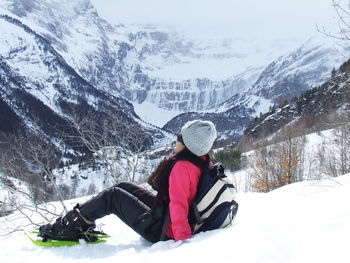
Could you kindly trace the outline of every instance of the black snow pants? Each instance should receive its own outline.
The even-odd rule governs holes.
[[[94,221],[107,215],[112,214],[116,215],[125,223],[144,238],[153,243],[160,241],[164,216],[163,208],[159,207],[152,209],[155,201],[155,195],[149,191],[133,183],[127,182],[123,182],[103,191],[96,196],[81,205],[80,210],[81,214],[90,221]]]

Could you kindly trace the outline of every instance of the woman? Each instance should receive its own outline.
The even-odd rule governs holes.
[[[217,136],[216,129],[212,122],[208,121],[195,120],[186,123],[182,128],[178,136],[175,148],[175,154],[162,161],[148,179],[148,183],[157,191],[157,196],[135,184],[128,182],[123,182],[102,192],[83,204],[75,207],[64,216],[57,219],[55,223],[42,226],[39,230],[39,235],[45,239],[48,238],[66,240],[77,240],[83,238],[88,241],[95,239],[87,233],[95,228],[94,220],[113,213],[144,238],[151,242],[159,242],[162,238],[162,232],[166,239],[172,239],[176,241],[188,239],[192,237],[189,215],[189,208],[196,195],[198,181],[202,173],[208,166],[210,162],[208,154]],[[169,222],[163,232],[162,226],[168,210],[170,214]]]

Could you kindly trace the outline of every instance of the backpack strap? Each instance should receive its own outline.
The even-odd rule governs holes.
[[[167,210],[163,223],[162,228],[162,229],[160,237],[160,241],[164,241],[165,239],[167,227],[170,219],[170,209],[168,205]]]
[[[176,161],[178,161],[182,160],[187,161],[191,163],[199,168],[204,168],[204,171],[201,172],[203,172],[209,167],[210,159],[209,154],[205,155],[205,159],[203,159],[199,157],[195,156],[193,154],[189,156],[181,156],[181,155],[177,157]]]

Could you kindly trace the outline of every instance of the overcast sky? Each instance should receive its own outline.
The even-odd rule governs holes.
[[[194,32],[199,35],[218,36],[253,36],[257,35],[284,36],[290,36],[309,35],[316,31],[316,24],[321,27],[325,26],[331,30],[335,27],[335,15],[331,4],[331,0],[91,0],[94,5],[97,9],[100,16],[108,20],[117,23],[129,23],[152,24],[172,27],[179,30],[185,30],[190,33]]]

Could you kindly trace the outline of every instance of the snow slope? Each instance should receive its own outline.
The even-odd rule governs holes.
[[[154,244],[148,243],[127,227],[113,214],[97,221],[106,225],[102,228],[113,237],[104,244],[90,245],[84,244],[74,247],[46,248],[36,247],[20,232],[0,238],[1,256],[1,262],[8,263],[27,262],[106,262],[187,262],[191,258],[195,258],[197,262],[299,262],[350,262],[350,257],[348,250],[350,227],[350,208],[345,201],[350,199],[350,173],[331,180],[301,182],[286,186],[266,194],[258,193],[238,193],[237,198],[240,208],[234,225],[224,229],[199,234],[190,240],[182,243],[171,241],[161,242]],[[76,200],[67,202],[68,206],[73,206]]]

